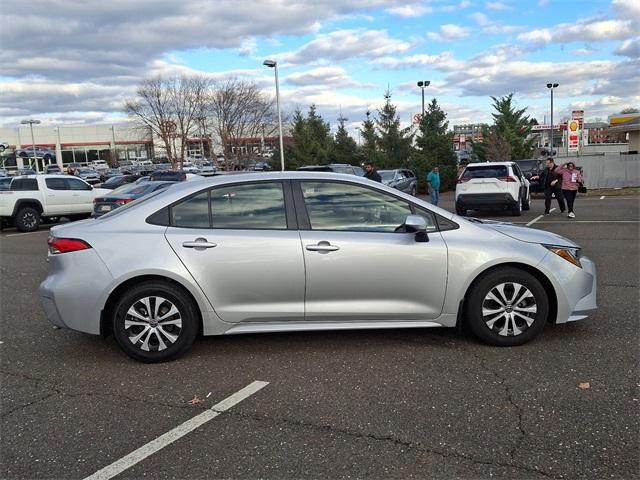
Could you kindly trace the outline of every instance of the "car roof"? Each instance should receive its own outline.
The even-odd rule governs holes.
[[[516,162],[512,161],[506,161],[502,162],[489,162],[473,163],[469,163],[466,168],[472,167],[472,168],[484,166],[510,166],[514,164]]]

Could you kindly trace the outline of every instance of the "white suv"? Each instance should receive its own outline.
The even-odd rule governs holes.
[[[458,179],[456,189],[456,213],[462,216],[466,215],[467,210],[510,210],[513,215],[520,216],[523,210],[530,210],[530,195],[529,182],[522,173],[518,165],[514,162],[488,162],[486,163],[472,163],[468,165]]]

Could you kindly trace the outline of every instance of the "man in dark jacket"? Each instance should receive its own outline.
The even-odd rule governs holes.
[[[562,185],[562,177],[555,172],[557,167],[554,162],[553,158],[549,157],[546,162],[546,167],[540,175],[532,178],[532,180],[539,180],[540,185],[544,188],[545,200],[545,214],[549,214],[551,205],[552,197],[554,193],[562,214],[565,210],[565,204],[561,189]]]
[[[365,174],[364,177],[370,180],[371,180],[382,183],[382,179],[380,175],[376,170],[372,162],[366,162],[364,165],[365,170]]]

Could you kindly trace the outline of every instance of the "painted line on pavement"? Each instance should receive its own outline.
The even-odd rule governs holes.
[[[9,234],[5,236],[7,237],[11,237],[28,235],[42,233],[47,233],[50,231],[48,230],[38,230],[40,231],[31,232],[27,232],[14,234]]]
[[[119,474],[165,447],[186,435],[257,392],[269,384],[269,382],[255,381],[223,400],[209,409],[185,422],[132,452],[124,457],[98,471],[84,480],[108,480]]]
[[[526,226],[530,226],[532,225],[538,221],[545,216],[544,215],[544,214],[537,217],[531,221],[526,224]],[[552,208],[550,211],[550,213],[554,212],[556,209],[557,208]]]
[[[600,198],[600,200],[603,200],[605,197],[605,195],[602,195]]]

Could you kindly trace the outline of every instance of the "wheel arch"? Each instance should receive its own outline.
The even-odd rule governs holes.
[[[203,330],[203,313],[200,304],[190,290],[180,282],[172,278],[166,276],[155,274],[140,275],[126,279],[111,291],[108,296],[100,315],[100,335],[104,338],[112,334],[112,327],[110,319],[118,299],[122,293],[131,288],[142,283],[150,281],[158,281],[168,283],[178,288],[186,294],[195,305],[199,318],[199,330],[198,335],[201,335]]]
[[[37,199],[19,199],[14,206],[13,214],[14,218],[22,208],[27,207],[31,207],[37,210],[39,214],[43,214],[43,208],[41,202]]]
[[[547,294],[549,303],[549,309],[547,319],[547,323],[555,323],[558,307],[557,294],[552,283],[546,275],[538,269],[528,264],[516,262],[507,262],[493,265],[478,273],[465,291],[461,307],[459,311],[457,321],[459,322],[463,321],[465,317],[466,301],[468,295],[479,281],[485,276],[492,272],[506,267],[519,269],[531,274],[541,283]]]

